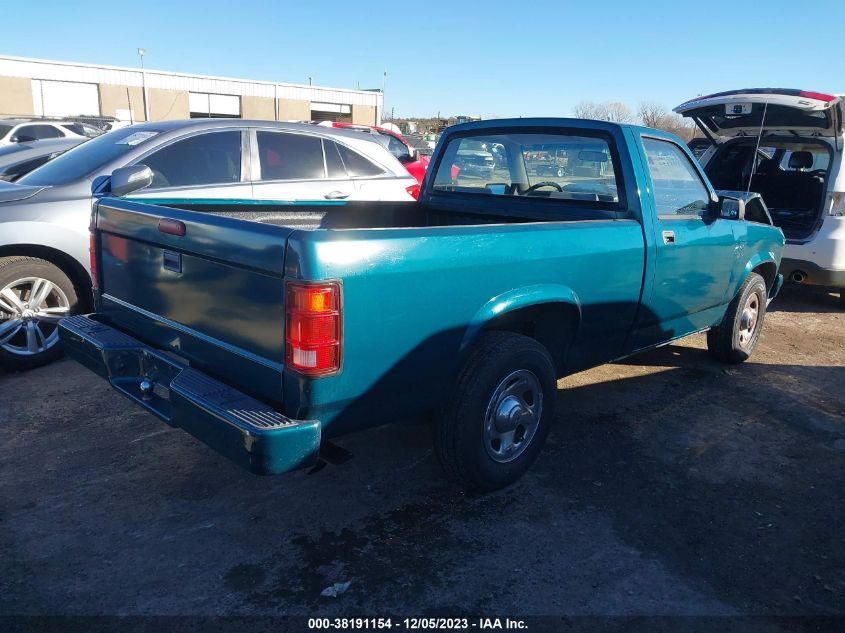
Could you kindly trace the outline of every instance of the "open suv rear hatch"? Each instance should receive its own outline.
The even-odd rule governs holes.
[[[693,119],[698,127],[717,147],[704,159],[706,173],[717,189],[746,191],[750,190],[761,194],[769,209],[775,224],[782,228],[787,239],[794,241],[806,240],[818,229],[827,202],[829,174],[835,151],[842,152],[842,99],[837,96],[799,90],[766,88],[729,91],[696,98],[674,108],[676,112]]]

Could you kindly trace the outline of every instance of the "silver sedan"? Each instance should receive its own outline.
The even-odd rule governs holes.
[[[198,119],[146,123],[118,129],[82,144],[20,179],[17,183],[0,185],[0,363],[20,369],[43,364],[58,355],[56,325],[58,317],[90,308],[91,286],[88,249],[88,228],[92,199],[110,193],[110,176],[117,168],[144,164],[152,170],[152,182],[146,189],[132,193],[132,197],[319,201],[324,200],[412,200],[417,182],[380,142],[355,132],[304,124],[224,119]]]

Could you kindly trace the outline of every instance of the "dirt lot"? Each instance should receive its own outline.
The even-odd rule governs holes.
[[[754,359],[731,369],[708,360],[703,336],[560,381],[558,421],[545,451],[529,475],[510,489],[479,499],[460,494],[441,478],[425,426],[391,426],[343,438],[354,460],[318,472],[259,479],[242,471],[177,429],[171,429],[111,391],[101,380],[68,360],[29,373],[0,375],[0,614],[357,614],[407,616],[433,613],[611,615],[845,615],[845,315],[834,296],[788,292],[774,305]],[[321,597],[321,591],[336,582],[351,582],[348,590],[337,598]]]

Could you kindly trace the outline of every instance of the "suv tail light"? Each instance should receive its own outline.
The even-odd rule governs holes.
[[[414,200],[418,200],[420,193],[420,184],[416,183],[406,188],[407,193],[412,196]]]
[[[91,278],[92,288],[95,291],[99,289],[99,285],[96,256],[96,235],[93,231],[89,233],[89,265]]]
[[[303,282],[288,282],[286,288],[286,364],[288,368],[307,376],[322,376],[337,372],[340,368],[341,352],[341,306],[340,285],[336,282],[307,283]]]
[[[845,216],[845,192],[834,192],[831,194],[831,202],[829,208],[829,214],[833,216]]]

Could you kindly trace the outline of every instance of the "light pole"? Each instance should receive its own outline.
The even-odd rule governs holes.
[[[386,113],[385,106],[386,105],[385,96],[387,76],[387,71],[385,70],[383,74],[382,98],[382,115],[379,119],[383,120]]]
[[[144,48],[138,48],[137,51],[140,58],[140,62],[142,78],[142,84],[144,108],[145,121],[150,121],[149,112],[148,97],[146,83],[146,74],[144,68],[144,56],[146,52]]]

